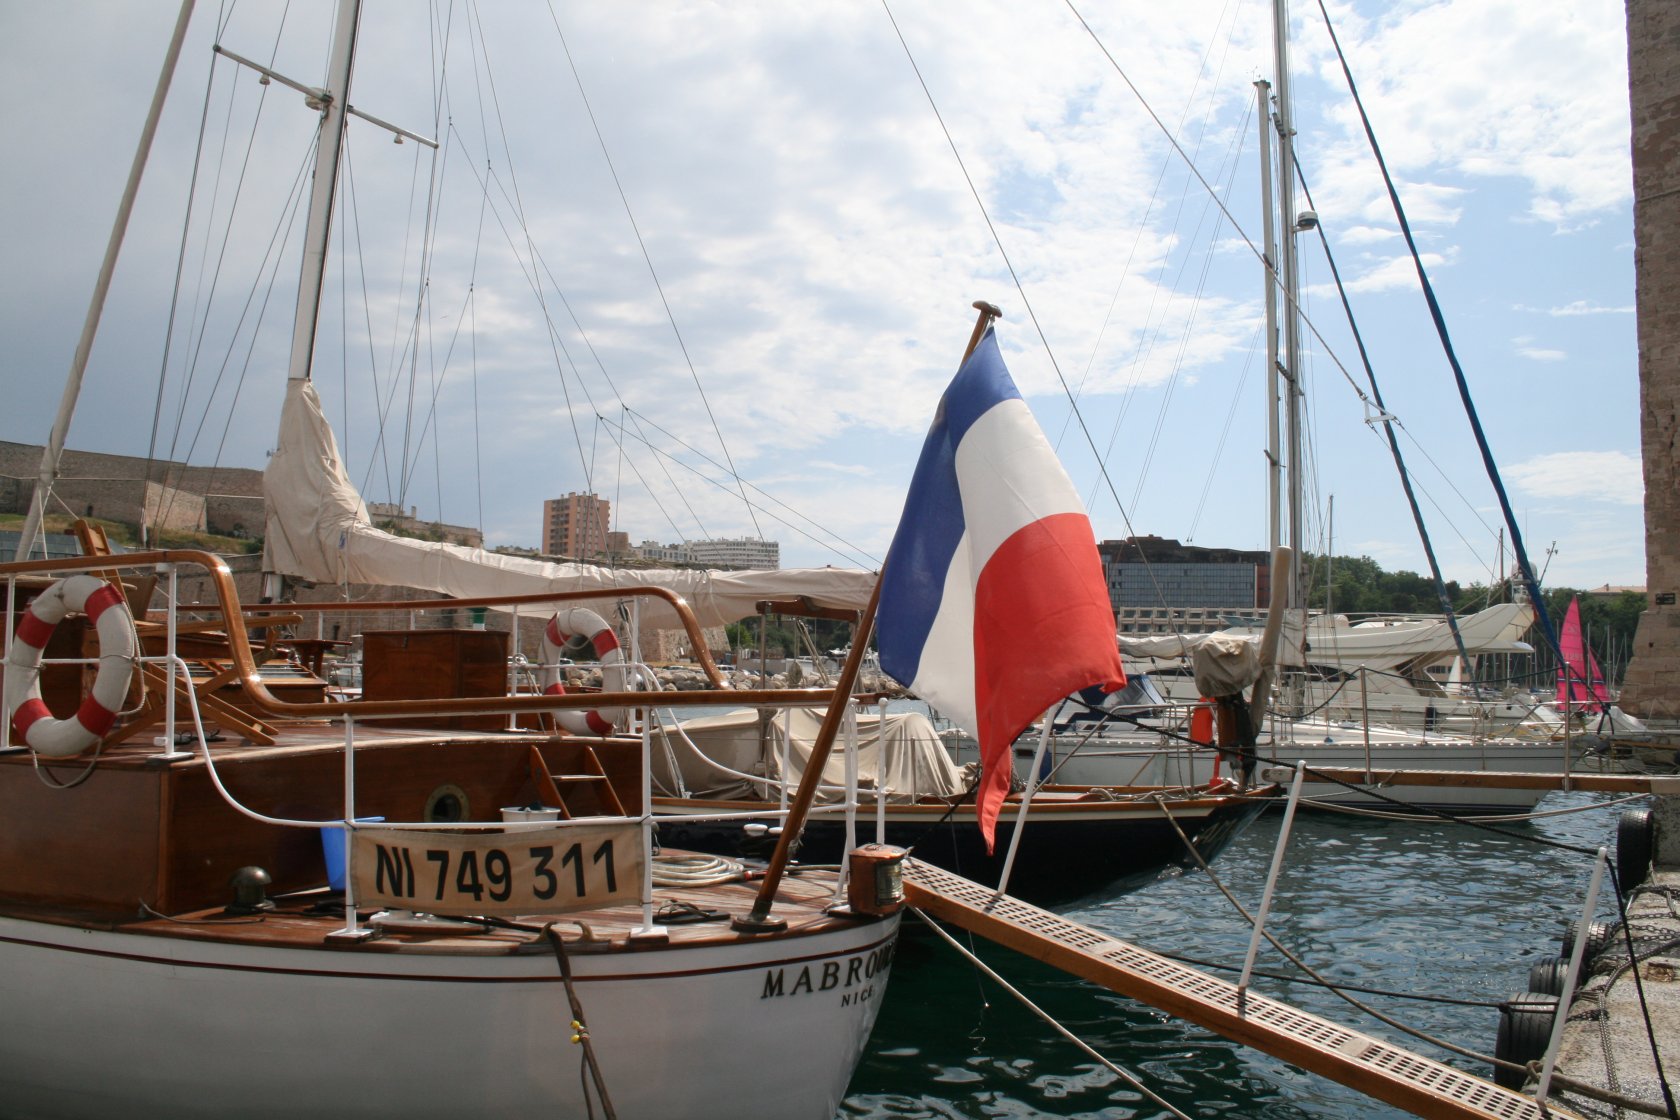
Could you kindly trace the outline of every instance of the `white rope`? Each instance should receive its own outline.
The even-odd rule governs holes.
[[[694,887],[716,885],[743,880],[744,876],[743,863],[721,857],[700,855],[688,856],[656,855],[653,860],[652,880],[655,887]]]

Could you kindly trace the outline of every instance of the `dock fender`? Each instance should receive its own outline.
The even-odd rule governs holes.
[[[1500,1006],[1499,1019],[1493,1056],[1503,1061],[1523,1065],[1543,1057],[1549,1042],[1558,1001],[1556,996],[1524,991],[1513,996]],[[1496,1065],[1493,1079],[1500,1087],[1519,1091],[1527,1079],[1527,1075]]]
[[[57,581],[34,599],[20,616],[4,665],[5,712],[14,743],[23,742],[39,754],[57,758],[74,755],[97,743],[113,726],[121,710],[137,665],[138,639],[123,593],[108,582],[92,575],[76,575]],[[96,628],[99,645],[98,671],[92,688],[74,716],[66,719],[53,718],[40,695],[40,665],[43,652],[57,625],[70,613],[84,613]]]
[[[1555,955],[1531,966],[1528,976],[1528,992],[1556,997],[1561,995],[1567,975],[1568,959]]]
[[[589,647],[601,665],[603,690],[619,693],[627,689],[627,666],[615,632],[599,614],[587,608],[569,608],[557,612],[545,627],[541,642],[541,684],[545,695],[565,694],[559,659]],[[558,723],[573,734],[603,736],[612,734],[617,726],[625,721],[627,713],[619,709],[561,709],[553,713]]]
[[[1641,883],[1647,878],[1651,869],[1656,845],[1656,817],[1650,808],[1625,809],[1618,818],[1616,842],[1616,867],[1619,884],[1623,890],[1629,890]]]
[[[1583,961],[1589,963],[1615,940],[1619,927],[1617,923],[1602,921],[1595,921],[1588,924],[1586,931],[1586,944],[1583,955]],[[1576,938],[1579,932],[1580,924],[1579,919],[1570,919],[1566,923],[1560,938],[1560,955],[1567,957],[1572,954]]]

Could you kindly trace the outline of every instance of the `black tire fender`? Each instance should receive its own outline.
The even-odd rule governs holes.
[[[1535,992],[1523,992],[1511,996],[1500,1008],[1494,1051],[1494,1057],[1503,1061],[1523,1065],[1543,1057],[1549,1044],[1557,1003],[1557,997]],[[1493,1075],[1495,1083],[1507,1089],[1520,1090],[1527,1079],[1527,1075],[1495,1065]]]

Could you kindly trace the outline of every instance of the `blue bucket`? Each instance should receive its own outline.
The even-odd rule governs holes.
[[[346,889],[346,830],[340,827],[329,827],[319,830],[329,885],[333,890],[342,891]],[[381,823],[386,819],[382,815],[356,818],[357,823]]]

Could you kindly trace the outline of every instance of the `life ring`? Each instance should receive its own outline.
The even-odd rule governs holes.
[[[588,608],[573,608],[557,612],[546,625],[541,642],[541,679],[544,695],[559,695],[565,692],[559,659],[572,651],[581,652],[584,645],[589,646],[602,668],[603,691],[621,692],[626,690],[626,665],[616,634],[601,616]],[[610,735],[625,718],[625,709],[560,709],[552,713],[563,728],[576,734]]]
[[[137,638],[125,599],[119,590],[107,581],[91,575],[76,575],[60,580],[36,597],[20,617],[4,666],[6,712],[14,742],[23,742],[39,754],[57,758],[74,755],[96,743],[111,729],[123,705],[136,662]],[[70,612],[83,612],[95,625],[99,641],[99,668],[91,691],[72,718],[59,720],[51,715],[40,694],[40,664],[43,652],[58,623]]]

